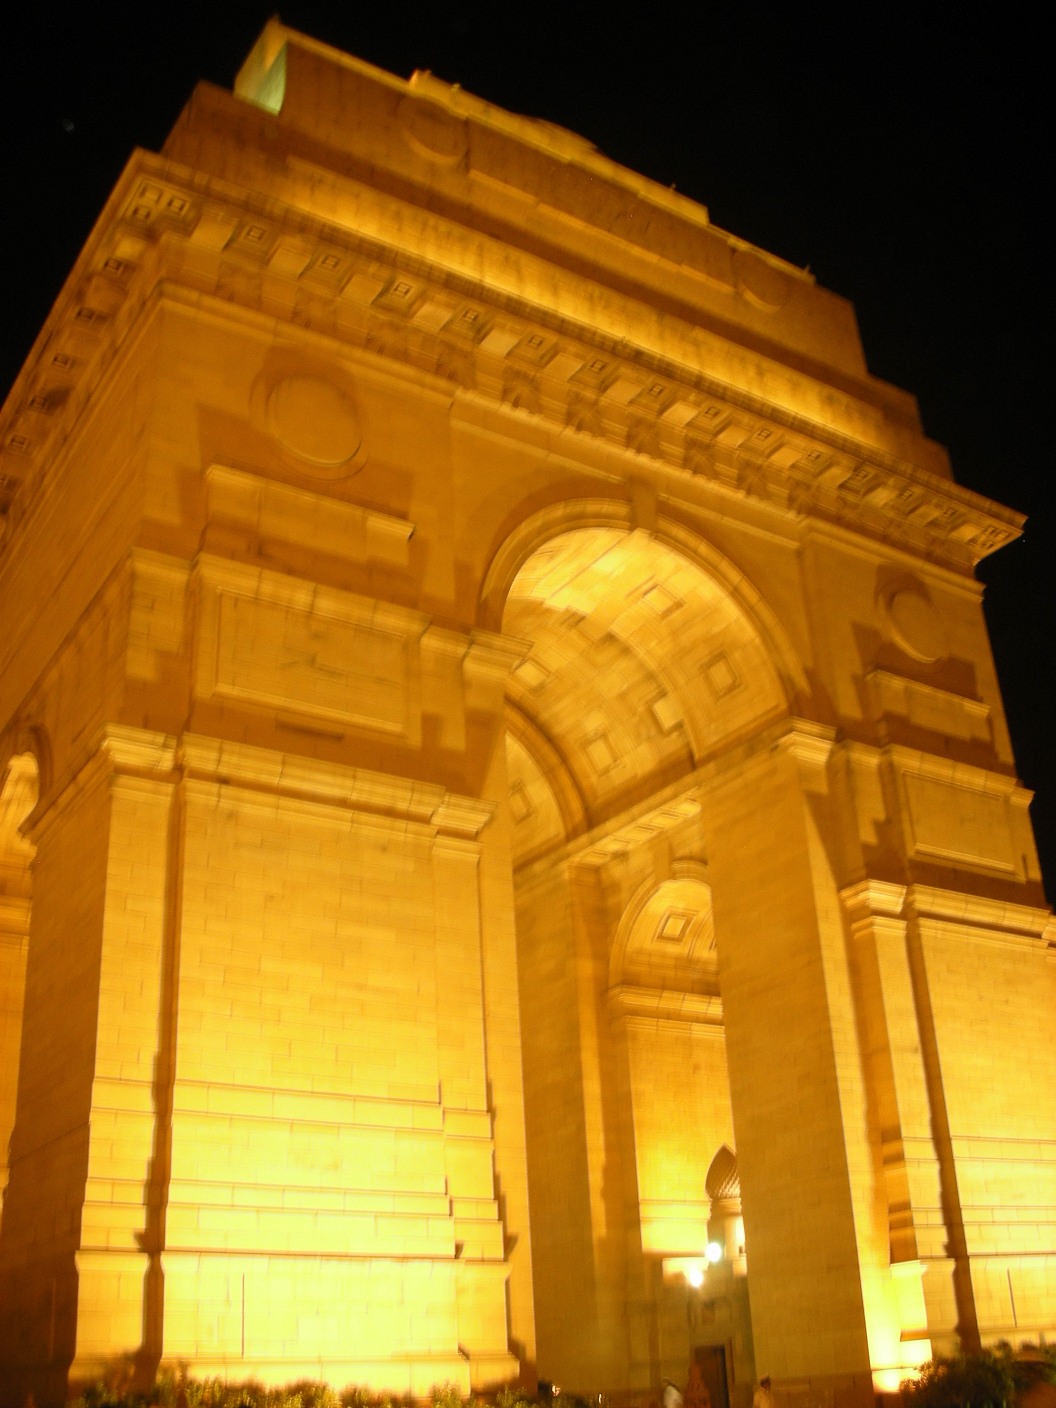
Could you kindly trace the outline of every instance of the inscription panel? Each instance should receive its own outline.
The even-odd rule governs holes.
[[[980,867],[1005,874],[1013,874],[1016,868],[1008,796],[933,777],[906,773],[903,784],[913,854],[921,858]]]
[[[227,699],[274,712],[349,727],[362,727],[418,742],[420,729],[419,641],[425,622],[416,615],[337,591],[323,591],[297,579],[254,571],[235,564],[211,562],[202,567],[205,584],[196,686],[200,697]]]
[[[220,598],[215,692],[281,707],[289,706],[340,721],[362,724],[404,734],[408,719],[408,667],[406,638],[362,623],[337,620],[314,613],[295,612],[286,607],[223,593]]]

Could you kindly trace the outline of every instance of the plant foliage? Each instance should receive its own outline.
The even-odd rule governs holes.
[[[351,1385],[339,1394],[326,1383],[303,1380],[278,1388],[268,1388],[252,1379],[235,1384],[218,1378],[192,1379],[183,1368],[161,1372],[150,1391],[132,1390],[132,1363],[116,1361],[104,1379],[69,1404],[67,1408],[542,1408],[541,1400],[517,1388],[505,1387],[487,1401],[477,1397],[464,1398],[457,1386],[448,1384],[434,1386],[425,1405],[408,1394],[400,1398]]]
[[[901,1386],[907,1408],[1012,1408],[1016,1401],[1039,1383],[1056,1383],[1056,1347],[1045,1345],[1025,1345],[1014,1351],[1008,1343],[1002,1343],[978,1353],[935,1358],[923,1365],[916,1380],[906,1380]]]

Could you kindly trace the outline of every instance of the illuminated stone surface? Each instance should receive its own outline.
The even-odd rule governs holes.
[[[1056,1095],[1052,931],[986,638],[973,564],[1017,534],[1019,518],[954,485],[942,450],[923,438],[912,398],[867,376],[850,307],[797,270],[713,228],[702,208],[613,165],[569,132],[506,114],[422,74],[405,83],[270,24],[232,94],[200,87],[162,153],[131,160],[2,414],[0,713],[0,1138],[10,1145],[0,1242],[4,1404],[48,1403],[118,1353],[277,1382],[308,1375],[416,1392],[542,1375],[579,1390],[654,1390],[662,1375],[727,1373],[735,1408],[764,1369],[791,1402],[861,1403],[936,1347],[1052,1331],[1056,1318]]]

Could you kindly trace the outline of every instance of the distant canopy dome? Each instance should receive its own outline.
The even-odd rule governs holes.
[[[713,1203],[731,1201],[740,1202],[741,1193],[736,1155],[725,1143],[718,1151],[711,1162],[706,1179],[706,1192]]]

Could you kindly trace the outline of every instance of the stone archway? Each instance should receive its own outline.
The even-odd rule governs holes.
[[[705,572],[706,543],[693,556],[654,535],[611,521],[594,505],[585,525],[554,509],[549,519],[565,531],[534,545],[514,574],[500,552],[491,579],[509,578],[502,629],[525,644],[508,689],[507,769],[517,912],[529,1169],[540,1371],[565,1383],[645,1388],[662,1374],[684,1376],[692,1345],[685,1304],[685,1263],[701,1261],[708,1238],[707,1170],[716,1146],[734,1141],[702,793],[704,768],[788,714],[789,695],[768,641],[730,585],[751,589],[733,570]],[[737,1366],[747,1383],[751,1375],[750,1347]]]
[[[607,1003],[615,1039],[623,1047],[628,1064],[642,1251],[652,1257],[699,1257],[708,1241],[709,1206],[705,1185],[709,1150],[733,1137],[710,886],[695,874],[676,874],[656,884],[627,907],[612,946]],[[681,870],[703,868],[682,863]]]
[[[987,642],[972,566],[1019,531],[1017,517],[955,485],[906,396],[868,376],[848,305],[562,132],[497,111],[424,75],[406,85],[272,23],[232,95],[201,89],[160,156],[135,155],[44,328],[7,411],[4,464],[14,488],[3,531],[0,723],[41,717],[54,755],[41,766],[19,1103],[0,1240],[0,1402],[61,1402],[117,1352],[280,1383],[322,1367],[332,1382],[424,1397],[438,1381],[473,1389],[534,1374],[536,1318],[543,1373],[594,1394],[686,1372],[664,1324],[665,1193],[636,1149],[655,1113],[626,1033],[639,1019],[679,1053],[718,1010],[736,1134],[758,1364],[781,1390],[850,1408],[931,1351],[1051,1325],[1056,1258],[1052,931]],[[704,903],[678,888],[688,878],[709,888],[719,991],[696,990],[692,936]],[[747,260],[788,295],[784,308],[760,309],[721,273]],[[690,960],[668,973],[651,951],[686,941]],[[278,152],[318,157],[311,180]]]

